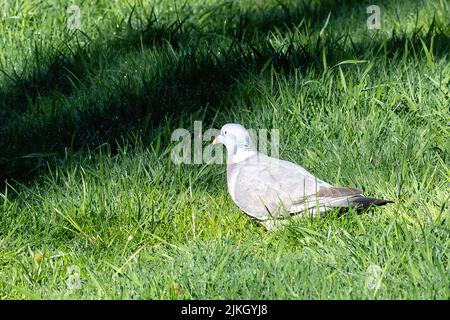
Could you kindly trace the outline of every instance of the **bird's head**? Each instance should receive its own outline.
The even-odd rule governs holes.
[[[239,124],[229,123],[231,124],[225,124],[221,129],[220,135],[219,135],[214,139],[213,144],[217,144],[220,143],[224,144],[229,153],[235,154],[238,149],[245,150],[254,150],[250,135],[246,128]]]

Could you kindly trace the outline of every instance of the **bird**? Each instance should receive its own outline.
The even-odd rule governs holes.
[[[212,144],[222,144],[226,147],[227,177],[227,187],[232,200],[242,211],[262,224],[270,231],[288,223],[288,217],[295,216],[315,216],[329,210],[337,208],[342,209],[354,208],[358,210],[368,208],[372,206],[382,206],[393,201],[364,196],[362,192],[356,188],[336,187],[318,178],[299,165],[295,163],[268,156],[256,150],[248,130],[242,125],[235,123],[227,123],[221,129],[219,135],[213,140]]]

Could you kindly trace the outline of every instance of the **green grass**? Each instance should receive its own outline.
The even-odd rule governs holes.
[[[4,2],[0,16],[0,253],[0,299],[71,298],[100,299],[165,299],[204,298],[255,299],[450,299],[449,236],[449,157],[450,9],[446,1],[378,1],[382,15],[382,30],[367,30],[366,3],[355,1],[156,1],[88,1],[80,2],[82,31],[67,31],[66,7],[73,2],[25,0]],[[331,184],[361,188],[367,195],[389,199],[396,203],[359,215],[352,211],[340,216],[332,211],[320,219],[301,219],[271,234],[240,211],[233,203],[226,190],[225,165],[174,165],[170,159],[172,131],[178,128],[193,130],[194,120],[202,120],[205,129],[236,121],[250,128],[280,129],[281,158],[297,162]],[[71,268],[80,271],[80,287],[69,288]],[[379,285],[374,287],[369,269],[375,266],[380,269]]]

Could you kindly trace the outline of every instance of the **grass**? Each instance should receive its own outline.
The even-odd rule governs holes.
[[[378,1],[382,14],[382,29],[367,30],[366,4],[358,1],[138,1],[132,5],[125,1],[86,1],[80,3],[82,31],[67,30],[68,1],[7,1],[0,16],[0,179],[0,298],[5,299],[130,299],[223,299],[450,299],[449,246],[449,84],[450,80],[448,4],[444,1]],[[236,121],[250,128],[279,128],[281,136],[281,158],[297,162],[331,184],[361,188],[367,195],[390,199],[396,203],[361,215],[351,211],[341,217],[333,211],[319,219],[304,219],[270,234],[234,206],[227,192],[224,165],[175,165],[170,161],[171,133],[177,128],[193,129],[194,120],[202,120],[205,129]]]

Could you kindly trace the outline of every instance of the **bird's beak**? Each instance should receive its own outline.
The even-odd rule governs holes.
[[[213,145],[221,143],[220,139],[221,137],[221,135],[218,136],[214,139],[212,143]]]

